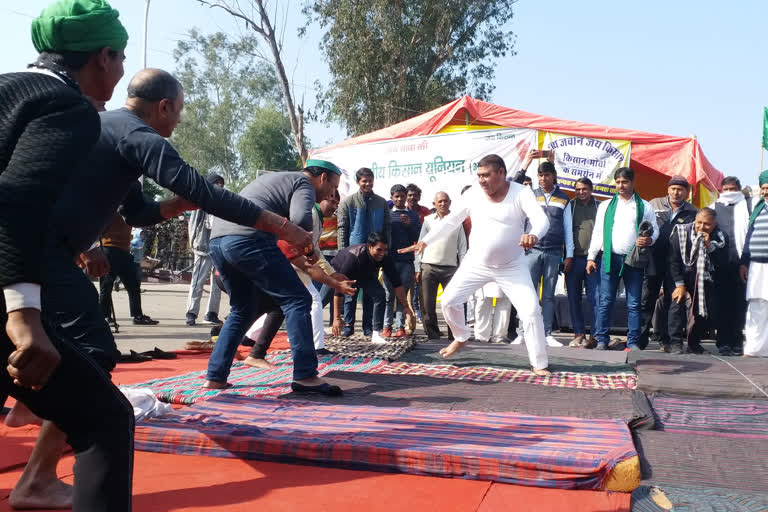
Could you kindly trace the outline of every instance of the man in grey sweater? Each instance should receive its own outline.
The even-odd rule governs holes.
[[[342,394],[340,388],[328,384],[317,377],[317,356],[315,352],[310,311],[312,301],[309,293],[297,275],[288,258],[299,268],[308,268],[314,263],[303,256],[312,252],[312,247],[278,247],[276,235],[215,218],[213,224],[209,248],[210,254],[230,298],[230,313],[221,331],[209,360],[205,387],[220,389],[226,388],[231,363],[240,342],[248,329],[261,314],[262,301],[254,299],[264,292],[278,303],[286,316],[286,325],[294,363],[292,389],[296,392],[313,392],[328,395]],[[318,197],[322,199],[336,192],[342,172],[332,163],[320,160],[307,160],[307,167],[300,172],[287,172],[267,174],[250,183],[241,191],[241,195],[266,211],[280,215],[306,230],[313,230],[312,211]]]

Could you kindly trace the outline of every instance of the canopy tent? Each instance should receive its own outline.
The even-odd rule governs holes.
[[[668,177],[682,174],[692,186],[693,200],[699,206],[710,204],[714,200],[724,175],[712,165],[703,153],[696,137],[678,137],[610,127],[560,119],[513,109],[474,99],[466,95],[446,105],[394,125],[335,144],[312,152],[314,157],[322,158],[324,154],[337,155],[345,148],[371,143],[440,134],[463,132],[471,130],[501,128],[524,128],[536,130],[540,133],[550,132],[580,137],[629,141],[631,145],[630,165],[636,172],[636,187],[642,196],[647,199],[665,195]]]

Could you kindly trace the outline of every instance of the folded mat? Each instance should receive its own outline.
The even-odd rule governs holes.
[[[687,397],[658,394],[651,397],[651,402],[658,430],[705,435],[761,439],[768,441],[768,400],[724,399]]]
[[[276,396],[289,392],[293,369],[292,357],[289,350],[272,352],[266,357],[275,367],[269,370],[252,368],[241,363],[234,363],[228,381],[232,385],[224,390],[207,389],[202,387],[206,374],[204,370],[171,377],[147,381],[136,385],[140,387],[150,387],[161,401],[187,405],[211,398],[225,392],[249,397],[266,396]],[[335,370],[358,372],[368,371],[387,363],[381,359],[350,357],[331,354],[318,356],[318,371],[319,375]]]
[[[630,361],[634,361],[638,377],[638,389],[647,393],[655,393],[659,392],[680,395],[733,398],[749,398],[768,399],[768,365],[765,360],[735,357],[722,358],[710,355],[702,355],[672,356],[667,354],[651,353],[630,353]]]
[[[493,345],[474,342],[464,348],[446,360],[439,354],[439,350],[447,345],[442,342],[431,341],[426,343],[420,343],[411,351],[403,355],[398,361],[404,362],[426,364],[448,364],[461,367],[470,366],[476,366],[509,369],[530,369],[530,364],[527,353],[523,348],[510,345]],[[576,359],[553,355],[550,351],[549,356],[549,369],[554,372],[595,373],[603,374],[614,373],[634,373],[634,369],[624,362],[599,361],[584,359]],[[582,349],[569,349],[574,352],[589,352]],[[567,349],[561,348],[558,353],[561,354]]]
[[[553,416],[598,419],[620,419],[629,425],[630,429],[653,429],[654,420],[649,401],[643,393],[632,390],[602,390],[558,388],[533,384],[498,382],[460,381],[417,375],[388,375],[334,371],[326,374],[325,379],[330,383],[339,385],[344,391],[343,405],[361,405],[492,412],[510,412],[540,416]],[[291,393],[280,397],[330,403],[339,403],[339,398]]]
[[[761,439],[741,439],[735,440],[730,438],[655,431],[634,432],[637,449],[641,458],[644,482],[658,486],[663,489],[665,485],[681,487],[720,488],[737,492],[760,493],[768,492],[768,443]]]
[[[548,376],[539,376],[528,370],[516,369],[505,369],[467,366],[462,367],[447,365],[409,363],[399,361],[366,370],[367,373],[374,373],[396,375],[422,375],[448,379],[493,382],[518,382],[558,387],[589,389],[634,389],[636,385],[636,377],[634,373],[592,374],[588,373],[556,372]]]
[[[640,481],[639,464],[629,430],[623,421],[528,416],[511,413],[483,413],[472,411],[446,411],[338,405],[224,394],[160,417],[140,422],[136,429],[135,446],[137,450],[287,462],[304,462],[348,468],[411,473],[496,481],[515,484],[566,489],[600,489],[632,491]]]
[[[723,489],[708,489],[702,488],[665,486],[661,488],[644,485],[637,488],[631,495],[631,512],[666,512],[670,511],[679,512],[764,512],[768,511],[768,495],[738,493]]]
[[[371,338],[360,334],[346,337],[341,336],[337,337],[334,336],[326,337],[325,342],[325,348],[337,354],[350,357],[365,357],[383,359],[389,361],[393,361],[398,359],[413,348],[418,342],[427,340],[427,336],[411,336],[400,338],[390,338],[386,344],[377,344],[371,343]]]

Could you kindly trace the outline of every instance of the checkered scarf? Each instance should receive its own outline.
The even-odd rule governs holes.
[[[687,248],[687,244],[689,233],[694,231],[692,222],[691,224],[676,225],[680,246],[680,250],[683,264],[688,267],[693,267],[695,264],[696,272],[695,295],[698,295],[698,307],[699,315],[705,318],[707,317],[707,312],[705,292],[705,281],[712,280],[711,271],[710,273],[711,265],[709,254],[715,250],[724,247],[725,243],[719,232],[713,232],[710,237],[710,246],[707,248],[705,244],[705,239],[699,232],[695,232],[691,241],[690,252]]]

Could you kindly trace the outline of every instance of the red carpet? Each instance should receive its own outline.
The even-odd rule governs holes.
[[[229,512],[240,511],[281,512],[302,511],[310,507],[316,511],[343,512],[347,511],[386,512],[413,510],[472,511],[492,512],[510,510],[617,512],[629,510],[629,495],[586,491],[561,491],[466,480],[358,471],[229,459],[136,452],[134,483],[134,510],[138,512]],[[20,475],[36,437],[37,427],[9,429],[0,424],[0,512],[10,512],[7,496]],[[175,360],[119,365],[113,374],[116,384],[127,384],[204,369],[210,354],[182,354]],[[59,466],[59,475],[71,484],[74,457],[65,456]],[[287,348],[282,341],[272,349]]]

